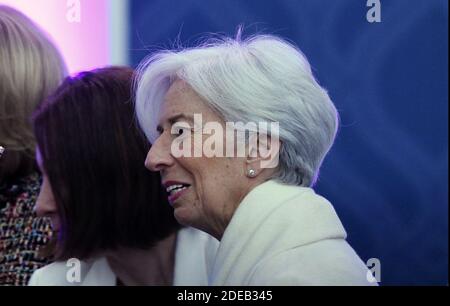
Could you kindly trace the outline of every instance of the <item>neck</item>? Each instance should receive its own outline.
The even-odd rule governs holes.
[[[124,248],[119,249],[106,255],[109,265],[117,277],[123,284],[128,286],[139,285],[172,285],[175,259],[175,252],[176,234],[174,233],[147,250]]]
[[[208,226],[201,227],[197,227],[201,230],[216,238],[217,240],[221,241],[224,233],[234,214],[243,200],[254,188],[270,179],[267,178],[259,178],[259,180],[255,179],[247,181],[243,186],[241,193],[235,198],[230,200],[228,199],[226,200],[230,201],[223,205],[222,214],[217,218],[210,218]]]

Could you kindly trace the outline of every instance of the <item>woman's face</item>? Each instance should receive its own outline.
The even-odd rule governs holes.
[[[51,220],[51,224],[53,231],[58,232],[60,229],[60,221],[56,204],[54,198],[53,192],[47,175],[43,168],[41,155],[38,148],[36,151],[36,157],[38,165],[40,169],[43,174],[43,180],[39,194],[36,202],[35,207],[36,214],[40,217],[47,217]]]
[[[147,168],[153,171],[160,171],[164,188],[168,189],[169,201],[174,209],[174,214],[179,223],[201,229],[220,239],[234,212],[240,202],[250,189],[251,182],[245,177],[246,165],[244,157],[207,157],[203,154],[199,157],[175,157],[171,150],[173,140],[183,134],[192,140],[192,153],[194,146],[201,146],[210,135],[202,135],[202,139],[195,138],[193,134],[200,133],[199,126],[194,126],[194,114],[201,114],[203,127],[207,122],[217,122],[225,127],[225,122],[205,104],[203,100],[183,81],[177,79],[169,89],[160,110],[158,120],[158,131],[160,135],[154,142],[147,156],[145,164]],[[180,122],[188,123],[191,130],[191,136],[185,128],[181,128]],[[178,134],[171,134],[172,127],[177,127]],[[182,189],[170,191],[176,185]]]

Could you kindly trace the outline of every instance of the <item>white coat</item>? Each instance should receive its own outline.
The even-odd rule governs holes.
[[[316,194],[312,188],[285,185],[272,180],[256,187],[245,197],[238,207],[224,233],[209,278],[210,285],[373,285],[377,284],[368,281],[368,268],[346,241],[346,233],[331,204],[324,198]]]

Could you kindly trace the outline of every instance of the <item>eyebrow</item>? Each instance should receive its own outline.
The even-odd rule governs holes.
[[[180,119],[185,119],[185,120],[193,122],[193,116],[184,114],[180,113],[182,114],[177,114],[168,118],[167,121],[172,125],[176,122],[180,121]],[[163,130],[161,124],[158,124],[156,128],[156,129],[158,132]]]
[[[193,116],[184,114],[178,114],[168,118],[168,122],[172,124],[176,122],[180,121],[180,119],[184,119],[189,121],[193,121]]]

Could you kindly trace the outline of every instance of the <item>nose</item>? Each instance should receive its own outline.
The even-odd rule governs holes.
[[[53,194],[48,178],[44,176],[39,195],[36,201],[35,208],[34,207],[37,216],[42,217],[47,217],[57,213],[57,209]]]
[[[170,149],[170,143],[166,140],[162,134],[153,144],[150,149],[147,155],[145,162],[145,167],[152,171],[161,171],[166,168],[169,167],[173,164],[174,160],[171,154]]]

